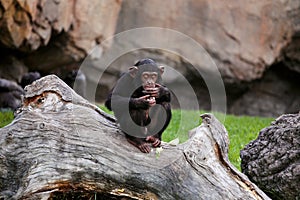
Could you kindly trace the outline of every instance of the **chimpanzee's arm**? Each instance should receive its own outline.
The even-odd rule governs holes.
[[[128,109],[128,105],[130,109],[148,109],[150,106],[149,102],[145,99],[150,95],[146,95],[140,90],[132,91],[133,86],[129,83],[133,81],[128,79],[127,81],[128,77],[126,77],[121,81],[120,81],[109,95],[105,103],[105,105],[109,110],[118,111],[124,111]]]
[[[105,103],[105,105],[109,110],[118,111],[122,112],[124,109],[128,108],[128,104],[130,101],[130,90],[132,90],[132,80],[129,75],[125,73],[122,76],[119,80],[116,85],[109,94]]]
[[[114,94],[112,98],[113,98],[113,103],[111,109],[114,110],[118,110],[123,109],[124,111],[124,108],[128,108],[128,103],[130,109],[147,109],[151,106],[149,106],[149,102],[145,99],[141,97],[139,98],[125,97],[120,95]]]
[[[111,111],[112,111],[111,104],[112,90],[107,97],[106,101],[105,102],[105,107],[109,109]]]

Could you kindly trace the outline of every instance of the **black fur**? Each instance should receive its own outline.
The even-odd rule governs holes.
[[[113,111],[120,125],[120,127],[125,134],[129,142],[139,148],[143,152],[148,153],[149,149],[146,145],[147,142],[153,143],[153,146],[159,146],[163,132],[167,127],[171,119],[170,92],[166,86],[162,86],[161,70],[154,61],[150,59],[144,59],[137,62],[135,66],[139,68],[134,78],[131,76],[130,72],[124,73],[117,83],[105,102],[105,106],[109,109]],[[156,83],[160,84],[158,91],[158,95],[155,99],[156,105],[152,107],[146,99],[139,98],[145,96],[144,90],[142,83],[141,76],[143,72],[157,72],[158,76]]]

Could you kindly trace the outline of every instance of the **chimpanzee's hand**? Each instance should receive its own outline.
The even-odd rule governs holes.
[[[169,99],[170,97],[170,92],[168,88],[156,83],[156,87],[159,89],[157,93],[157,97],[155,98],[161,98],[163,97]]]
[[[148,88],[142,92],[146,95],[150,95],[151,97],[158,98],[159,94],[159,88],[157,87],[153,87],[155,88]]]
[[[131,105],[132,103],[134,107],[139,109],[143,109],[145,110],[152,106],[154,106],[156,103],[155,99],[151,98],[150,95],[146,95],[138,98],[132,98],[131,101]]]
[[[149,96],[151,97],[147,98],[147,102],[148,101],[150,107],[154,106],[156,103],[155,97]]]

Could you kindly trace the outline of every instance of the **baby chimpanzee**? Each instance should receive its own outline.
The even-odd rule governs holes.
[[[109,95],[105,103],[107,108],[113,111],[120,125],[120,127],[125,134],[128,141],[145,153],[149,153],[151,149],[149,145],[150,142],[154,148],[160,146],[162,133],[168,125],[171,119],[170,92],[168,88],[162,85],[162,80],[161,76],[164,71],[164,67],[158,66],[152,59],[142,59],[135,64],[134,66],[130,67],[128,72],[123,74],[112,91]]]

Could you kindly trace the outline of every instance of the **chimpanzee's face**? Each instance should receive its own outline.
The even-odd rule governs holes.
[[[158,74],[157,72],[145,71],[147,72],[143,72],[141,76],[142,84],[143,88],[146,90],[150,88],[155,88],[155,84],[158,78]]]
[[[129,73],[130,75],[133,79],[133,83],[136,88],[140,87],[141,86],[146,90],[151,89],[149,90],[156,88],[156,83],[161,84],[162,80],[161,75],[162,75],[164,71],[164,67],[163,66],[149,65],[142,65],[140,66],[133,66],[129,68]]]

